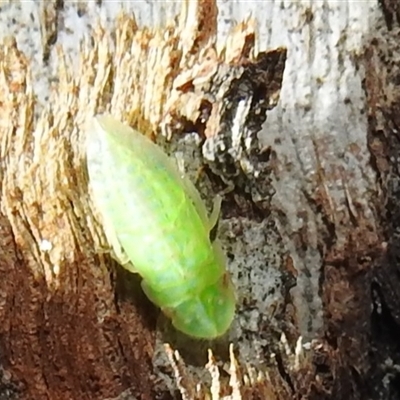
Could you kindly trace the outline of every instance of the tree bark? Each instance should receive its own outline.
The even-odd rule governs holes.
[[[159,3],[122,3],[134,8],[136,19],[128,13],[118,16],[108,2],[66,4],[56,1],[4,4],[3,15],[19,15],[11,25],[0,20],[3,44],[0,49],[1,114],[0,133],[0,231],[0,397],[35,399],[171,398],[178,389],[184,399],[205,398],[210,391],[215,399],[400,399],[398,386],[400,299],[398,256],[398,129],[398,41],[400,8],[395,1],[305,3],[301,2],[222,2],[200,1],[168,3],[163,10]],[[84,155],[85,123],[94,113],[107,111],[161,142],[182,159],[189,175],[196,176],[200,166],[204,171],[196,183],[208,202],[218,192],[225,195],[218,229],[238,295],[237,315],[228,336],[215,343],[203,343],[172,333],[160,333],[156,311],[140,290],[139,278],[120,269],[108,255],[109,247],[90,200]],[[203,375],[208,346],[213,350],[206,367],[212,383]],[[83,23],[88,23],[84,41],[79,35]],[[153,19],[163,24],[156,28],[146,28]],[[167,339],[180,355],[161,343]],[[250,9],[255,19],[243,19]],[[233,18],[243,21],[232,27]]]

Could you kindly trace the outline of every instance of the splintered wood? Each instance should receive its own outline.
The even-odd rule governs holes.
[[[172,349],[169,345],[165,345],[165,350],[172,367],[174,374],[176,383],[183,400],[248,400],[257,399],[280,400],[291,398],[291,389],[280,375],[273,371],[276,368],[271,368],[271,373],[259,370],[249,365],[240,365],[234,354],[233,345],[229,346],[229,367],[221,374],[221,367],[216,360],[211,350],[209,350],[208,358],[208,362],[205,367],[210,375],[211,381],[208,385],[203,382],[197,382],[188,370],[178,351]],[[307,364],[304,351],[302,350],[295,353],[288,352],[285,358],[294,373],[299,373],[302,368]],[[275,355],[271,353],[271,366],[275,361]],[[298,360],[300,364],[295,365],[294,359]],[[227,371],[229,376],[225,376]],[[301,345],[301,338],[299,342]]]

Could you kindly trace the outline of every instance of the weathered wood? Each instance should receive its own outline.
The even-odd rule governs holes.
[[[395,1],[357,2],[316,2],[224,2],[204,1],[173,3],[162,12],[159,3],[124,2],[126,7],[136,7],[136,21],[130,14],[115,19],[115,7],[106,2],[81,2],[76,5],[56,1],[34,4],[10,2],[1,11],[23,9],[19,23],[11,24],[8,33],[18,40],[6,39],[0,50],[0,115],[1,244],[0,249],[0,394],[25,398],[169,398],[166,390],[179,388],[186,398],[204,398],[209,386],[201,368],[190,365],[195,360],[205,365],[207,347],[212,346],[216,359],[230,362],[231,383],[211,355],[208,364],[214,398],[327,399],[392,399],[400,396],[398,389],[400,284],[398,276],[398,57],[399,7]],[[208,201],[217,191],[225,193],[218,233],[230,258],[229,267],[238,291],[238,315],[227,338],[216,344],[170,339],[183,356],[183,364],[172,350],[167,350],[178,385],[173,384],[161,341],[169,336],[156,336],[156,311],[140,292],[137,278],[120,270],[103,251],[108,246],[90,203],[82,147],[86,117],[105,110],[159,139],[161,135],[173,139],[169,149],[177,150],[190,175],[203,168],[198,184]],[[90,39],[78,45],[78,26],[86,19],[92,21],[105,11],[114,23],[87,32]],[[224,43],[224,34],[234,18],[243,21],[244,11],[252,10],[260,31],[251,18],[237,24]],[[146,28],[151,19],[166,22],[180,7],[180,17],[166,26]],[[31,30],[26,41],[21,40],[21,31]],[[229,341],[233,343],[233,352],[227,357]],[[195,387],[202,380],[200,392]]]

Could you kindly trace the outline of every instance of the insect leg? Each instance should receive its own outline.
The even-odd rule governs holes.
[[[183,160],[177,158],[176,165],[178,170],[181,175],[180,176],[185,187],[186,192],[189,196],[195,207],[200,217],[205,225],[209,231],[210,240],[213,242],[216,236],[218,227],[218,222],[221,209],[222,197],[218,195],[214,198],[213,205],[213,209],[211,215],[209,216],[199,193],[197,189],[190,179],[185,175],[184,168]]]
[[[216,195],[213,201],[213,207],[212,212],[209,218],[209,237],[212,243],[213,242],[214,242],[216,238],[217,234],[219,219],[220,214],[221,210],[222,198],[220,195]]]

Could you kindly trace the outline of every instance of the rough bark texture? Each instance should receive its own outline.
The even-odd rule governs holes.
[[[138,8],[136,20],[129,14],[117,18],[106,2],[68,4],[60,1],[44,1],[36,4],[11,2],[1,5],[0,24],[11,37],[3,40],[0,50],[0,163],[0,320],[0,398],[53,399],[139,399],[170,398],[176,387],[184,399],[205,398],[210,391],[215,399],[399,399],[400,327],[399,230],[399,59],[399,7],[396,1],[383,0],[379,3],[331,2],[308,4],[290,1],[261,3],[199,1],[167,3],[169,16],[181,12],[174,22],[157,28],[147,28],[151,16],[162,21],[159,3],[151,3],[149,14]],[[232,342],[225,374],[211,354],[205,371],[211,375],[211,386],[198,367],[169,348],[165,349],[172,369],[164,363],[160,338],[156,339],[156,312],[141,293],[137,278],[116,267],[103,249],[108,246],[92,209],[82,148],[85,120],[96,112],[108,111],[146,133],[172,138],[193,172],[201,165],[207,173],[198,181],[203,193],[210,199],[216,189],[225,193],[220,226],[222,240],[230,258],[229,267],[238,290],[238,313],[227,341]],[[178,346],[182,352],[206,354],[206,347],[211,346],[218,357],[228,353],[228,343],[222,341],[218,346],[190,341]],[[260,34],[250,18],[235,25],[225,42],[221,36],[232,17],[243,20],[243,10],[253,8],[260,26]],[[106,9],[112,23],[100,28],[92,21]],[[89,40],[78,43],[80,25],[89,21]],[[11,23],[3,18],[13,9],[21,18]],[[271,51],[255,51],[259,41]],[[31,28],[25,42],[20,35]],[[192,140],[188,132],[196,132],[197,142]]]
[[[399,37],[400,31],[400,7],[396,1],[381,1],[381,5],[384,19],[380,20],[375,33],[367,44],[365,54],[366,75],[364,85],[367,96],[367,106],[369,122],[368,131],[368,142],[372,157],[371,161],[374,166],[382,192],[382,200],[379,217],[382,227],[385,250],[381,256],[374,259],[371,280],[370,279],[373,310],[371,317],[371,340],[370,351],[372,355],[371,374],[374,378],[373,382],[384,382],[386,398],[393,399],[400,399],[400,376],[398,368],[400,361],[400,319],[399,228],[399,179],[400,175],[399,164],[399,133],[400,121],[399,117],[400,97],[399,65],[400,55]],[[371,385],[371,389],[376,393],[379,389]]]

